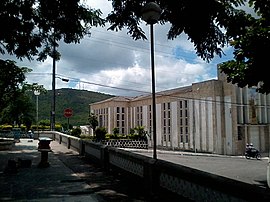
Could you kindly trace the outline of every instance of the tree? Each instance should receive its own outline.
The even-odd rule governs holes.
[[[30,72],[31,70],[25,67],[19,68],[14,61],[6,60],[8,61],[0,60],[0,72],[1,70],[0,79],[0,90],[1,94],[0,101],[0,112],[15,98],[15,94],[18,90],[22,86],[25,79],[25,73]]]
[[[66,43],[79,43],[84,36],[90,34],[90,28],[93,26],[104,26],[105,20],[100,17],[102,13],[99,9],[95,10],[95,9],[88,8],[78,0],[26,0],[22,1],[12,0],[0,0],[0,26],[3,28],[0,32],[0,54],[7,54],[14,55],[20,59],[26,58],[29,60],[33,60],[37,56],[37,60],[44,61],[49,55],[55,59],[60,59],[60,54],[55,50],[58,45],[58,41],[62,40]],[[24,73],[29,69],[25,68],[18,68],[14,62],[8,60],[6,61],[0,60],[1,71],[0,92],[2,93],[0,103],[0,112],[7,115],[16,109],[15,104],[20,102],[14,95],[20,91],[19,87],[25,79]],[[8,101],[13,101],[14,106]]]
[[[194,45],[198,56],[199,56],[208,61],[212,59],[216,54],[220,56],[223,54],[222,49],[227,43],[227,39],[221,28],[222,27],[226,28],[227,23],[232,17],[236,11],[234,7],[242,4],[242,0],[217,1],[215,0],[200,1],[192,0],[184,1],[186,0],[173,1],[161,0],[155,2],[162,8],[162,13],[159,21],[161,24],[170,23],[171,27],[168,33],[168,39],[173,39],[183,33],[187,34],[189,39]],[[141,28],[139,23],[142,22],[141,17],[141,10],[147,1],[143,0],[130,1],[126,0],[120,1],[116,0],[112,0],[113,11],[107,16],[107,19],[111,25],[108,29],[113,30],[121,29],[125,27],[129,30],[128,33],[135,39],[147,39],[144,32]]]
[[[80,0],[69,0],[65,1],[61,0],[27,0],[23,1],[11,0],[0,0],[0,26],[3,28],[0,32],[0,53],[2,54],[7,53],[16,56],[21,59],[26,57],[30,60],[33,60],[33,56],[38,56],[38,60],[45,60],[48,55],[56,57],[54,49],[57,45],[56,42],[62,39],[66,43],[79,43],[84,36],[91,33],[89,31],[92,26],[103,26],[105,22],[101,17],[102,12],[98,9],[87,8],[86,5],[80,3]],[[61,55],[58,54],[58,60]]]
[[[234,48],[234,59],[223,63],[219,65],[220,70],[226,74],[228,81],[238,85],[240,87],[246,87],[244,86],[253,87],[257,87],[257,91],[261,93],[270,93],[270,81],[267,73],[265,73],[267,68],[266,64],[268,63],[270,43],[270,1],[249,0],[249,4],[253,6],[257,16],[255,17],[249,14],[246,14],[245,18],[239,19],[229,22],[228,36],[231,40],[231,44]]]
[[[93,129],[93,130],[95,136],[96,128],[98,125],[98,121],[97,116],[93,113],[92,112],[89,116],[88,120],[91,128]]]
[[[235,48],[234,55],[235,60],[220,65],[220,69],[227,74],[228,80],[239,85],[240,87],[249,86],[256,86],[260,84],[258,88],[260,92],[270,93],[270,82],[268,77],[265,73],[265,66],[268,62],[268,52],[270,45],[269,29],[270,15],[270,1],[254,0],[223,0],[219,1],[213,0],[202,1],[190,0],[182,0],[174,1],[160,0],[155,2],[162,8],[162,13],[159,22],[161,24],[170,23],[171,25],[168,35],[168,39],[174,39],[183,33],[187,34],[188,38],[194,45],[197,55],[208,62],[212,60],[216,54],[221,58],[223,54],[222,48],[226,46],[231,45]],[[109,30],[120,30],[126,27],[129,33],[135,40],[140,39],[146,39],[145,34],[140,26],[141,18],[141,10],[148,1],[144,0],[139,0],[133,1],[125,0],[121,1],[117,0],[112,0],[113,11],[106,18],[111,25]],[[253,17],[249,14],[243,11],[242,8],[247,2],[257,12],[258,17]]]
[[[32,70],[26,67],[18,67],[14,61],[6,60],[0,60],[0,69],[1,73],[0,76],[0,91],[2,95],[0,98],[0,122],[5,123],[14,124],[14,122],[19,125],[23,123],[29,130],[34,118],[34,106],[31,99],[29,92],[33,92],[34,90],[38,90],[43,93],[46,92],[46,89],[36,83],[32,84],[25,83],[25,73],[31,72]]]
[[[1,122],[4,123],[12,124],[16,123],[20,127],[21,124],[25,124],[27,128],[27,130],[29,130],[33,120],[34,120],[33,114],[34,110],[33,105],[29,96],[27,96],[23,89],[20,89],[15,92],[14,92],[13,96],[17,98],[15,99],[10,100],[9,104],[2,110],[1,115]]]

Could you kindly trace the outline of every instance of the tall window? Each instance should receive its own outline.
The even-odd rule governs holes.
[[[179,139],[180,143],[188,143],[189,141],[189,113],[188,104],[188,100],[180,100],[179,103],[179,135]]]
[[[96,116],[98,117],[98,125],[99,127],[103,127],[108,128],[108,108],[102,108],[98,109],[94,111]]]
[[[125,108],[123,107],[119,108],[121,107],[117,107],[116,120],[116,127],[119,128],[119,133],[121,134],[125,134]]]
[[[171,140],[170,133],[171,135],[171,104],[169,103],[163,103],[162,106],[162,111],[163,127],[163,141],[168,142],[172,141]]]
[[[152,107],[150,104],[148,107],[148,116],[149,114],[148,121],[148,128],[150,135],[152,132]]]
[[[137,120],[136,119],[137,126],[142,126],[143,124],[143,107],[142,106],[138,106],[136,110],[136,114]]]

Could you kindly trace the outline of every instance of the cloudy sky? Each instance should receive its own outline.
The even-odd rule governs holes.
[[[145,41],[139,40],[135,41],[127,34],[127,30],[123,30],[118,32],[111,31],[107,31],[107,27],[102,28],[91,28],[91,37],[85,37],[80,44],[67,44],[61,43],[59,49],[62,56],[60,61],[56,62],[56,74],[57,78],[67,78],[70,82],[64,82],[60,79],[56,79],[56,89],[63,88],[68,88],[81,89],[115,95],[134,96],[147,93],[151,93],[151,74],[150,51],[150,40]],[[195,82],[198,82],[217,78],[216,68],[218,63],[229,60],[232,56],[230,48],[223,49],[227,55],[221,58],[217,57],[209,63],[202,60],[196,56],[193,45],[188,41],[186,36],[182,35],[174,40],[167,40],[168,25],[155,24],[154,28],[155,53],[156,92],[178,87],[190,85]],[[43,62],[32,61],[30,64],[27,60],[17,62],[17,65],[27,66],[33,70],[27,77],[27,83],[38,83],[44,86],[48,90],[52,89],[52,59],[50,58]],[[100,8],[105,18],[112,9],[110,0],[87,0],[89,6],[93,8]],[[142,22],[142,27],[148,37],[149,35],[149,26]]]

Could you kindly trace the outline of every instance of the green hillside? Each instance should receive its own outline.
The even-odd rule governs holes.
[[[61,89],[56,89],[56,103],[55,107],[56,109],[56,113],[55,117],[56,123],[67,123],[67,118],[64,117],[64,110],[67,108],[71,108],[73,111],[73,116],[69,118],[69,123],[74,126],[79,125],[84,125],[88,123],[89,108],[89,104],[107,99],[113,97],[113,95],[106,94],[88,91],[86,90],[80,90],[65,88]],[[38,96],[39,120],[50,120],[50,115],[52,99],[52,92],[50,89],[46,94],[42,94]],[[32,100],[36,105],[36,96],[32,94]],[[36,117],[36,115],[33,116]]]

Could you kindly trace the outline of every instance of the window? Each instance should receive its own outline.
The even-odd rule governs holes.
[[[184,143],[182,142],[188,143],[189,139],[189,113],[188,104],[188,100],[181,100],[183,101],[179,101],[179,126],[180,138],[180,142]]]
[[[142,114],[143,110],[143,107],[141,106],[139,107],[137,107],[136,120],[137,118],[136,123],[137,121],[137,126],[142,126],[143,120],[143,112]]]
[[[188,134],[188,127],[185,128],[185,133]]]

